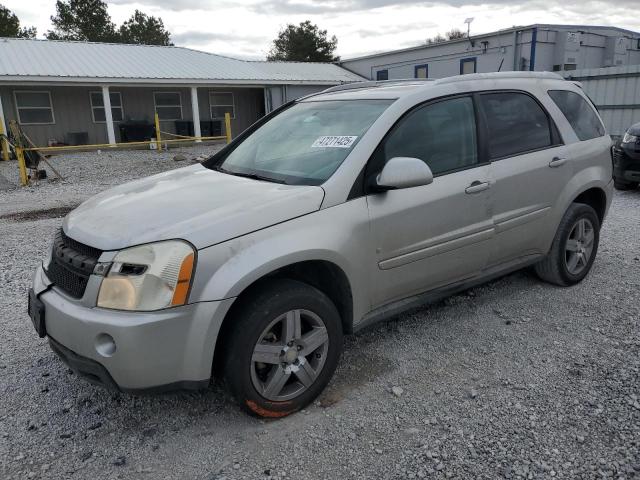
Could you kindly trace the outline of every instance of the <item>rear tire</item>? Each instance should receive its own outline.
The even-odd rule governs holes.
[[[227,387],[244,409],[257,416],[274,418],[286,416],[303,408],[313,401],[324,389],[332,377],[339,360],[342,348],[342,330],[340,316],[335,306],[325,294],[313,287],[301,282],[287,279],[279,279],[264,284],[253,290],[228,321],[233,321],[228,338],[222,339],[223,351],[223,373]]]
[[[599,241],[600,222],[595,210],[586,204],[574,203],[567,210],[560,223],[550,250],[548,254],[542,261],[535,265],[535,271],[539,278],[547,282],[561,286],[569,286],[579,283],[589,272],[596,257]]]
[[[633,190],[638,188],[638,183],[634,182],[625,182],[617,180],[614,179],[614,187],[616,190],[623,191]]]

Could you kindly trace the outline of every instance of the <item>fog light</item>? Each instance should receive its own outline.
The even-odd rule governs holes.
[[[114,339],[110,335],[105,333],[101,333],[96,337],[95,344],[95,349],[101,356],[106,357],[111,357],[115,353],[116,349],[116,345]]]

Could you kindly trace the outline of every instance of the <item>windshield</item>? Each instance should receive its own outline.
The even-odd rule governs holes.
[[[345,159],[372,124],[392,102],[392,100],[346,100],[296,103],[261,126],[220,161],[216,162],[212,168],[225,173],[290,184],[319,185],[328,179]]]

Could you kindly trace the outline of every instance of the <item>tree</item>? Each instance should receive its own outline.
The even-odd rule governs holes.
[[[440,34],[439,33],[432,37],[427,39],[425,43],[428,45],[440,43],[445,42],[447,39]]]
[[[35,38],[37,31],[35,27],[23,28],[20,27],[20,22],[18,18],[13,12],[2,5],[0,5],[0,37],[21,38]]]
[[[121,26],[119,30],[120,41],[124,43],[128,43],[150,45],[159,45],[168,46],[173,45],[170,40],[170,33],[165,30],[162,19],[153,16],[149,16],[136,9],[134,15]]]
[[[56,15],[51,17],[55,30],[47,32],[46,37],[51,40],[68,40],[156,45],[172,45],[169,32],[165,30],[162,19],[147,15],[138,10],[117,29],[108,12],[107,5],[103,0],[56,0]]]
[[[461,39],[467,37],[467,33],[460,30],[461,29],[454,28],[447,32],[446,32],[445,36],[447,37],[447,40]]]
[[[56,0],[56,15],[50,18],[55,30],[47,32],[46,37],[51,40],[69,40],[103,42],[112,42],[117,41],[118,37],[115,27],[108,12],[106,3],[100,0]]]
[[[280,31],[277,38],[273,42],[272,47],[267,57],[267,61],[290,61],[313,62],[329,62],[338,61],[339,57],[332,55],[337,47],[337,38],[333,35],[329,40],[327,37],[327,30],[319,30],[318,26],[313,24],[308,20],[296,26],[292,24],[288,24],[286,28]]]
[[[452,40],[465,38],[467,37],[467,33],[460,30],[456,28],[454,28],[447,32],[446,32],[444,36],[439,33],[432,37],[427,39],[425,43],[428,45],[436,44]]]

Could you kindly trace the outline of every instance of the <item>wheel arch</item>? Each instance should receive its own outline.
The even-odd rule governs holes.
[[[605,191],[599,187],[590,187],[576,196],[571,203],[579,203],[589,205],[596,211],[600,224],[603,224],[607,209],[607,196]]]
[[[244,300],[254,290],[265,283],[280,278],[286,278],[299,281],[308,284],[324,293],[335,305],[340,315],[343,333],[352,333],[354,316],[353,299],[353,294],[350,281],[344,270],[334,262],[322,259],[313,259],[300,261],[281,266],[263,274],[244,287],[234,301],[222,322],[216,341],[213,361],[214,373],[218,370],[221,364],[221,345],[229,329],[233,328],[232,318],[236,310],[243,304]]]

